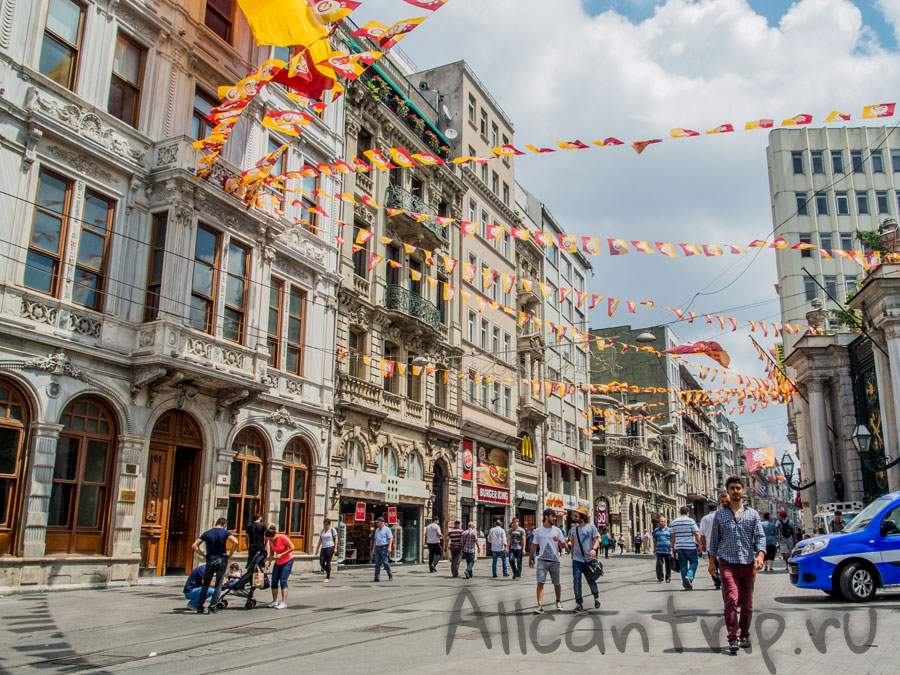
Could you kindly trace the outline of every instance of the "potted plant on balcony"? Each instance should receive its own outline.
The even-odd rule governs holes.
[[[439,153],[441,157],[445,160],[449,161],[453,159],[454,157],[453,153],[450,147],[445,145],[440,148]]]
[[[382,78],[376,75],[367,81],[366,84],[368,90],[373,99],[377,101],[381,100],[386,83]]]
[[[439,140],[436,134],[430,130],[424,131],[423,137],[429,147],[436,151],[440,150],[440,145]]]
[[[424,133],[425,123],[423,119],[414,113],[410,113],[406,118],[409,124],[416,132],[420,137]]]

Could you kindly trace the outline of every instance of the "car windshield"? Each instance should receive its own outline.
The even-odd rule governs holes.
[[[842,533],[848,533],[857,532],[865,529],[876,515],[890,502],[886,499],[877,499],[871,503],[865,508],[844,527]]]

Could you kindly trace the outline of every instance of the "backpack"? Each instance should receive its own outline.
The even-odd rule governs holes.
[[[785,522],[779,523],[779,529],[782,536],[786,538],[793,538],[794,534],[792,525],[787,521],[783,521]]]

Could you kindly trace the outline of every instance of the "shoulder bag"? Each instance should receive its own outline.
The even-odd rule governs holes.
[[[584,549],[580,530],[576,525],[575,530],[575,534],[581,550],[582,556],[586,558],[586,562],[582,563],[582,568],[584,575],[591,581],[595,581],[604,574],[602,563],[598,559],[587,556]]]

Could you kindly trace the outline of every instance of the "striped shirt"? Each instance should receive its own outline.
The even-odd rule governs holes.
[[[475,553],[477,550],[477,537],[478,539],[477,531],[473,529],[466,529],[461,536],[461,541],[464,553]]]
[[[462,546],[461,542],[463,531],[462,529],[454,527],[448,531],[449,545],[452,548],[458,548]]]
[[[727,506],[719,509],[714,520],[708,548],[711,556],[718,557],[732,564],[748,564],[752,563],[756,554],[765,552],[766,538],[758,512],[748,506],[743,505],[736,519],[731,508]]]
[[[699,531],[697,524],[688,515],[682,515],[677,518],[671,523],[669,527],[675,536],[675,550],[688,549],[696,549],[697,546],[694,534]]]

